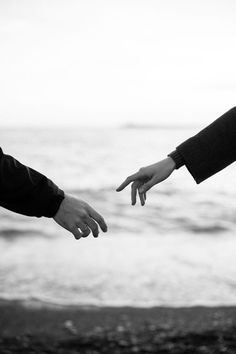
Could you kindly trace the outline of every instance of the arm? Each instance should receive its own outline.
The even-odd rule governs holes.
[[[43,217],[53,217],[58,224],[72,233],[76,239],[88,236],[91,230],[94,236],[97,237],[99,232],[98,224],[105,233],[107,227],[105,221],[96,211],[83,201],[67,195],[53,183],[50,179],[38,172],[22,164],[11,156],[7,155],[6,156],[0,148],[0,206],[1,206],[14,212],[29,216]]]
[[[58,210],[61,203],[64,198],[64,192],[57,187],[53,182],[43,175],[36,171],[22,164],[11,156],[5,155],[0,148],[0,204],[1,206],[14,212],[29,216],[34,216],[39,217],[43,216],[48,217],[53,217]]]
[[[224,168],[236,160],[236,107],[230,110],[196,135],[187,140],[177,147],[176,150],[169,154],[167,158],[152,165],[142,168],[136,173],[128,177],[116,190],[121,191],[132,182],[131,195],[132,204],[136,204],[136,195],[138,190],[141,203],[141,205],[145,205],[146,192],[156,184],[160,183],[171,175],[173,171],[185,165],[197,183],[200,183]]]
[[[197,183],[200,183],[223,169],[236,160],[236,107],[234,107],[197,134],[184,142],[176,148],[176,152],[181,156],[187,168]],[[172,153],[172,158],[176,158],[175,157]]]

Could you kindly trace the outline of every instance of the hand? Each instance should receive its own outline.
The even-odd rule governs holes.
[[[90,233],[92,231],[94,237],[98,237],[99,230],[98,224],[103,232],[107,232],[107,226],[102,216],[95,211],[95,210],[82,200],[77,199],[69,195],[65,195],[65,197],[60,206],[59,209],[53,219],[61,226],[72,233],[76,239],[80,239],[82,237],[87,237]]]
[[[132,182],[131,189],[131,197],[132,205],[136,205],[137,190],[138,190],[140,201],[142,206],[145,205],[146,197],[146,192],[156,184],[160,183],[171,175],[175,168],[175,163],[172,158],[168,157],[154,164],[142,168],[136,173],[127,177],[125,181],[115,190],[118,191],[122,191],[126,187]]]

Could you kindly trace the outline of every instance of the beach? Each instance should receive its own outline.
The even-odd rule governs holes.
[[[0,308],[0,331],[1,335],[0,344],[0,354],[15,353],[42,353],[55,353],[62,354],[67,353],[96,354],[105,353],[109,354],[150,353],[192,354],[199,353],[236,353],[236,307],[202,307],[178,308],[156,307],[152,308],[112,307],[76,307],[42,306],[36,303],[32,305],[21,303],[17,301],[1,301]]]
[[[234,165],[198,187],[184,168],[171,179],[149,192],[147,206],[130,207],[130,190],[116,195],[115,189],[125,176],[142,165],[156,161],[178,144],[176,137],[181,141],[192,133],[187,130],[146,130],[144,136],[142,130],[128,129],[107,129],[105,140],[103,130],[90,129],[54,131],[41,129],[36,131],[26,130],[5,130],[3,136],[4,150],[26,164],[46,174],[68,193],[88,202],[105,217],[110,231],[96,239],[89,237],[76,242],[71,235],[49,219],[28,218],[11,212],[2,208],[0,212],[0,354],[68,353],[91,354],[126,354],[139,353],[154,354],[236,353],[236,317],[235,216],[236,204],[234,188],[236,171]],[[139,146],[141,139],[144,143],[141,153]],[[54,137],[53,147],[51,143],[52,133]]]

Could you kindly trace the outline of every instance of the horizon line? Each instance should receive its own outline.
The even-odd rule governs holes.
[[[106,128],[125,129],[129,130],[134,129],[147,129],[145,130],[152,129],[189,129],[200,128],[201,124],[194,123],[192,124],[186,123],[175,124],[177,123],[172,124],[160,123],[157,124],[153,123],[139,124],[135,123],[131,123],[115,124],[109,124],[89,125],[77,124],[71,123],[54,125],[44,124],[30,124],[26,123],[18,124],[0,124],[0,128],[5,129],[24,129],[22,128],[31,129],[66,129],[75,128],[102,129]]]

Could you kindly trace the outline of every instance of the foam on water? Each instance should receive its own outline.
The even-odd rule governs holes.
[[[36,238],[32,240],[24,238],[9,244],[5,240],[1,240],[0,244],[3,251],[0,262],[0,269],[1,297],[9,299],[36,300],[65,305],[81,305],[118,306],[122,305],[145,306],[163,305],[170,306],[210,305],[235,304],[236,278],[235,256],[236,248],[236,243],[232,236],[224,236],[213,239],[203,235],[199,237],[175,235],[146,237],[144,233],[142,237],[136,240],[131,236],[125,235],[118,238],[108,235],[97,240],[89,239],[76,242],[62,238],[55,240]]]

